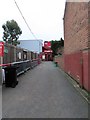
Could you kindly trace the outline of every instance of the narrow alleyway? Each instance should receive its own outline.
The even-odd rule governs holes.
[[[3,100],[2,98],[3,104],[2,103],[3,110],[3,118],[87,118],[88,116],[88,105],[86,101],[84,99],[72,85],[62,73],[63,72],[60,72],[59,68],[54,66],[53,62],[44,62],[35,68],[18,77],[19,81],[19,84],[15,87],[17,88],[7,88],[3,87]]]

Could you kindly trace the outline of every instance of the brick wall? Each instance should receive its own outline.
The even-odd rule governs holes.
[[[89,55],[88,56],[88,88],[90,89],[90,49],[88,52]],[[90,91],[90,90],[89,90],[89,91]]]
[[[62,56],[55,56],[54,61],[58,63],[58,66],[62,69],[64,69],[64,55],[60,55]]]
[[[64,68],[65,72],[66,72],[71,76],[79,83],[80,83],[81,87],[82,85],[82,58],[81,60],[82,56],[82,52],[75,52],[77,53],[68,54],[70,55],[65,55],[64,60],[65,65]]]
[[[89,67],[89,61],[90,51],[86,50],[84,51],[83,52],[83,72],[82,70],[83,74],[83,84],[84,88],[87,88],[85,89],[90,90],[89,83],[90,78],[89,80],[90,76],[89,72],[90,74]]]
[[[89,36],[88,34],[88,46],[90,49],[90,1],[88,4],[88,20],[89,18],[88,25],[89,25],[88,32]]]
[[[90,2],[69,2],[65,4],[67,5],[66,6],[64,18],[64,56],[65,54],[64,61],[64,70],[68,73],[79,82],[79,84],[87,90],[90,91],[90,49],[89,51],[90,45]]]
[[[88,47],[88,3],[86,2],[82,3],[84,2],[69,2],[66,4],[66,8],[64,20],[64,36],[65,42],[64,44],[65,48],[64,50],[65,54],[69,54],[76,51],[84,49]]]

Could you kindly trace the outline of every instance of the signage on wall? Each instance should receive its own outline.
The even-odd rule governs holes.
[[[21,59],[21,52],[18,53],[18,58]]]
[[[0,57],[3,57],[4,55],[4,42],[0,42]]]
[[[44,50],[44,53],[52,53],[52,50]]]
[[[49,41],[45,41],[44,43],[44,47],[47,48],[51,48],[51,42]]]
[[[8,55],[8,50],[5,46],[4,48],[4,53],[7,53]]]

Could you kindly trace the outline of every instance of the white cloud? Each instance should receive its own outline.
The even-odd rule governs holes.
[[[24,16],[27,21],[33,32],[37,37],[38,38],[45,40],[58,39],[60,39],[60,37],[63,37],[63,21],[62,19],[64,14],[65,0],[61,1],[63,0],[16,0]],[[21,16],[16,6],[15,5],[14,0],[1,0],[0,7],[0,25],[0,30],[1,32],[0,37],[1,40],[2,36],[2,31],[3,33],[2,24],[4,23],[8,20],[9,20],[13,19],[17,21],[17,22],[21,28],[23,33],[20,39],[32,39],[33,37],[29,30],[28,29]]]

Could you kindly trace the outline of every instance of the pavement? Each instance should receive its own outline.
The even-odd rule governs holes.
[[[88,118],[88,103],[82,96],[68,80],[68,79],[57,66],[56,68],[53,62],[43,62],[38,66],[31,70],[30,70],[24,74],[19,77],[18,76],[19,84],[15,87],[17,88],[5,88],[3,85],[2,92],[2,112],[3,118]]]
[[[62,73],[73,86],[82,96],[90,105],[90,93],[82,87],[81,87],[77,81],[73,78],[71,78],[73,77],[63,71],[64,70],[60,69],[59,69],[61,73],[62,71]],[[60,67],[59,66],[59,68],[60,68]]]

